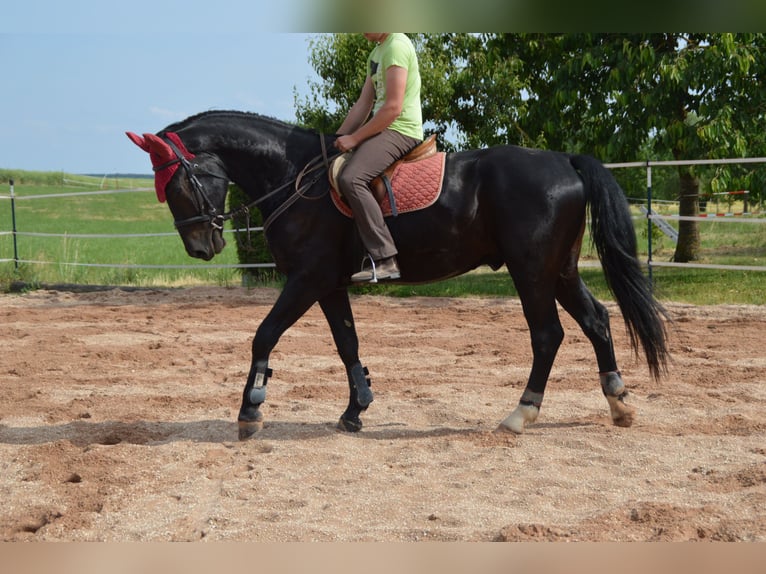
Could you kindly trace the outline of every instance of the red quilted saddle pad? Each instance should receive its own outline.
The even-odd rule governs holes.
[[[403,162],[396,167],[391,177],[391,183],[398,213],[405,213],[425,208],[436,202],[441,191],[444,172],[446,152],[439,152],[434,155],[422,160],[414,162]],[[340,212],[349,217],[353,217],[351,210],[341,198],[336,190],[332,188],[331,195],[334,203]],[[392,215],[391,205],[387,194],[381,203],[384,216]]]

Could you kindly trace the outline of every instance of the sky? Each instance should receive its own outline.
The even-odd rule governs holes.
[[[295,121],[294,91],[307,95],[309,78],[318,79],[309,63],[309,39],[316,34],[289,31],[289,21],[277,11],[295,0],[265,3],[256,1],[197,3],[205,9],[195,10],[195,1],[130,0],[130,12],[114,3],[82,0],[50,1],[28,0],[14,5],[9,21],[5,7],[0,30],[0,168],[39,171],[63,171],[69,173],[152,173],[147,154],[130,142],[124,132],[153,133],[178,120],[209,109],[231,109],[255,112],[287,121]],[[237,4],[236,17],[221,24],[219,14],[227,13],[224,4]],[[194,13],[194,18],[185,21],[178,8]],[[263,11],[264,3],[277,7]],[[206,18],[218,25],[205,25]]]

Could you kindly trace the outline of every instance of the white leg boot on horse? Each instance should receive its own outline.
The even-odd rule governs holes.
[[[601,387],[610,407],[611,417],[614,425],[621,427],[631,427],[635,418],[635,409],[624,403],[624,399],[628,394],[626,390],[619,371],[611,371],[613,372],[600,373]]]
[[[530,424],[535,422],[539,415],[543,394],[534,392],[529,390],[525,390],[519,404],[513,412],[501,422],[497,429],[498,431],[511,432],[518,434],[522,434],[526,424]]]

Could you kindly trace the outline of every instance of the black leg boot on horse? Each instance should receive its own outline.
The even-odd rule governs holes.
[[[248,439],[263,428],[263,415],[259,408],[266,401],[266,385],[269,379],[272,375],[272,370],[268,368],[266,361],[258,361],[253,367],[249,373],[246,385],[243,394],[241,409],[238,417],[239,439],[242,440]]]
[[[347,374],[349,387],[349,402],[345,411],[341,416],[337,426],[339,430],[350,432],[357,432],[362,429],[361,413],[367,409],[373,400],[368,370],[360,362],[358,354],[359,343],[349,299],[348,292],[344,289],[336,289],[318,301],[329,325],[340,357],[345,366]]]
[[[366,411],[373,400],[373,395],[371,389],[371,382],[369,376],[368,370],[359,363],[358,363],[348,370],[349,386],[349,404],[346,410],[341,416],[337,426],[337,429],[348,432],[359,432],[362,428],[362,422],[359,416],[362,412]]]

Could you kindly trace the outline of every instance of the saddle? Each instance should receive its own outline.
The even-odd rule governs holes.
[[[382,207],[387,199],[393,214],[397,215],[395,196],[392,184],[393,175],[407,164],[413,164],[437,155],[436,136],[434,133],[414,148],[404,156],[385,169],[383,173],[372,180],[370,186],[373,196]],[[328,174],[330,183],[335,193],[333,199],[339,198],[345,207],[347,205],[340,192],[337,182],[337,178],[349,156],[352,152],[347,152],[332,160]],[[345,213],[347,212],[338,205],[339,209]]]

